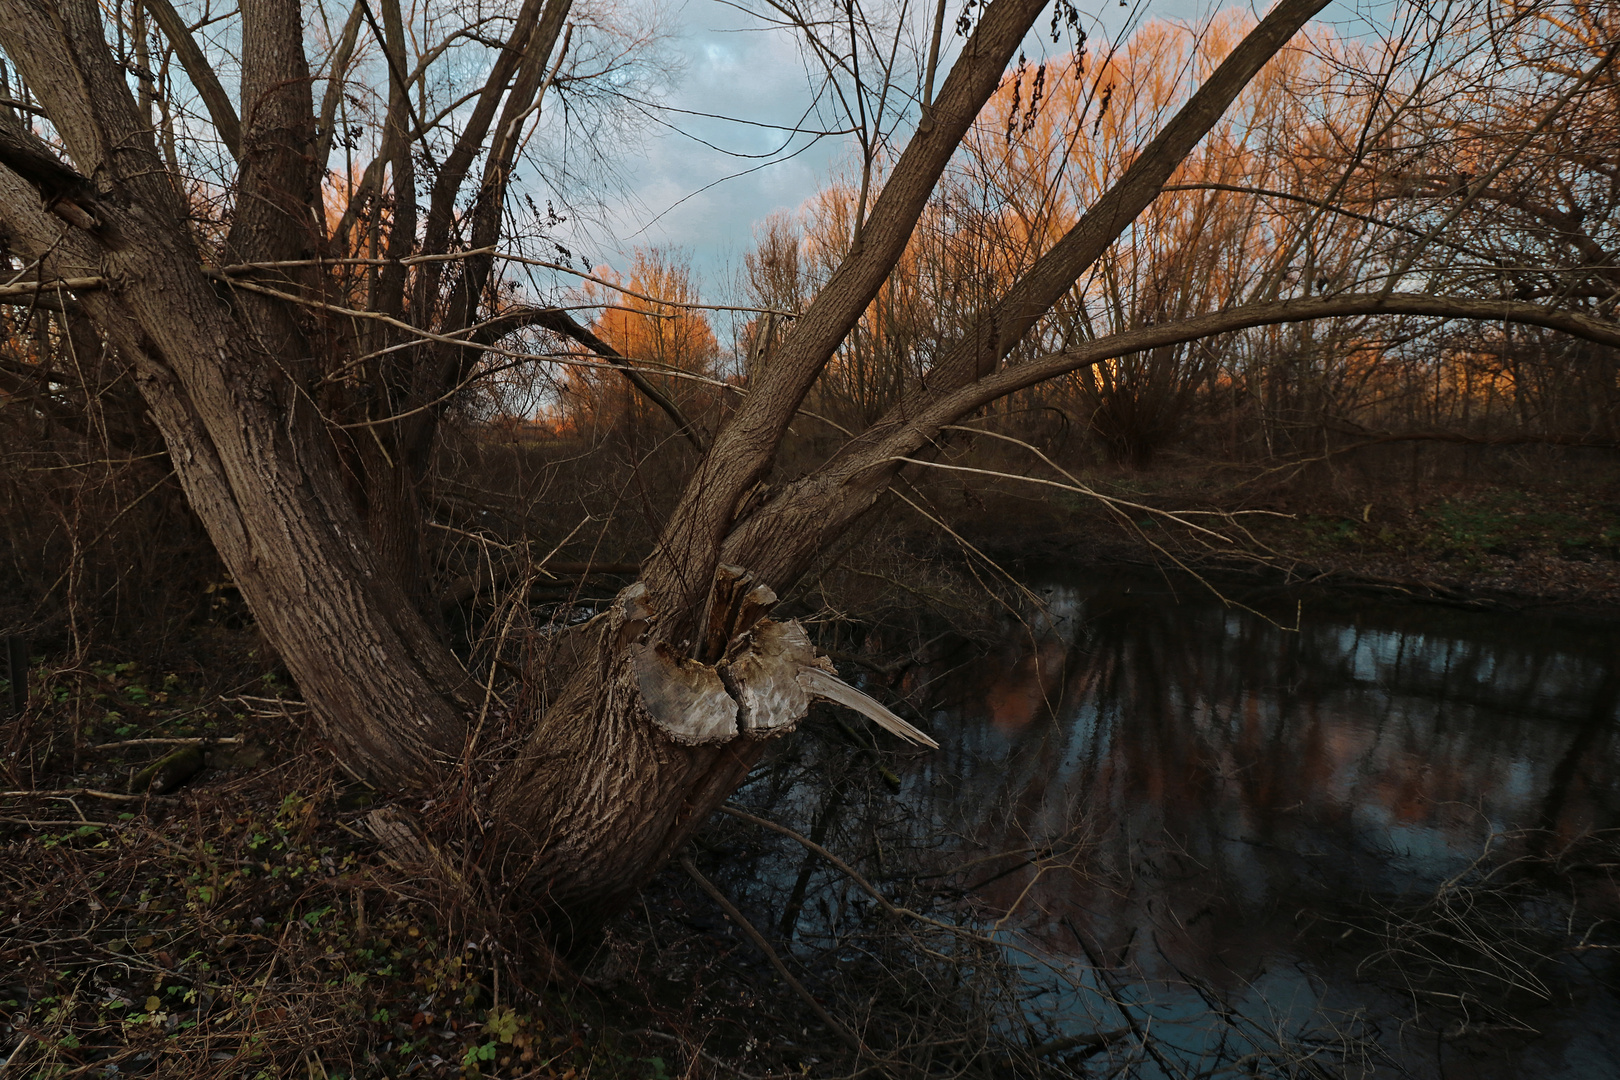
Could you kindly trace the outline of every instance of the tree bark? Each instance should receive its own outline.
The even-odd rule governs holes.
[[[0,6],[0,41],[54,122],[88,191],[94,228],[78,228],[40,210],[40,192],[13,169],[0,170],[0,212],[12,247],[38,257],[47,276],[80,276],[92,268],[108,280],[108,288],[82,295],[84,309],[132,367],[185,491],[247,602],[308,700],[324,734],[348,768],[394,788],[431,784],[460,752],[466,731],[465,673],[377,563],[342,477],[332,441],[299,384],[297,366],[308,353],[298,320],[280,306],[220,295],[203,272],[202,254],[185,226],[186,215],[104,40],[98,9],[86,0],[62,0],[50,10],[23,0]],[[286,5],[253,0],[244,6],[244,86],[250,94],[239,214],[228,243],[242,253],[279,255],[303,250],[309,241],[310,204],[293,201],[310,184],[300,150],[307,133],[294,99],[301,54]]]

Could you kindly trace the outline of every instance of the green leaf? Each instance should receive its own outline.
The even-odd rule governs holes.
[[[502,1044],[510,1043],[521,1027],[521,1022],[512,1008],[507,1007],[490,1010],[483,1030],[488,1033],[497,1037]]]
[[[495,1042],[490,1042],[482,1045],[469,1047],[462,1060],[463,1068],[469,1069],[477,1065],[480,1061],[490,1061],[495,1058],[497,1051]]]

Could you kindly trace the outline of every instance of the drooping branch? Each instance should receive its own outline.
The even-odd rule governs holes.
[[[1521,301],[1412,293],[1356,293],[1258,303],[1119,333],[1000,370],[942,399],[917,416],[925,427],[933,416],[964,416],[1000,398],[1074,370],[1126,355],[1255,327],[1337,318],[1376,316],[1409,316],[1538,326],[1620,349],[1620,324],[1558,308]]]
[[[863,441],[829,466],[789,486],[738,526],[721,555],[725,561],[748,566],[773,589],[784,590],[806,569],[818,549],[874,506],[909,458],[933,440],[943,428],[1004,397],[1065,374],[1126,355],[1255,327],[1345,317],[1404,316],[1514,323],[1544,327],[1612,347],[1620,347],[1620,324],[1552,307],[1517,301],[1417,294],[1358,293],[1258,303],[1122,332],[1000,369],[980,379],[913,405],[904,417],[882,427],[882,437]]]
[[[677,429],[700,455],[707,451],[700,433],[675,402],[656,387],[620,353],[564,310],[553,308],[531,308],[521,310],[493,321],[483,335],[491,340],[516,328],[519,322],[535,325],[567,337],[588,349],[616,368],[633,387],[674,422]]]

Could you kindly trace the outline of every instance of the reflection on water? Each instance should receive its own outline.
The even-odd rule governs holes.
[[[1198,1019],[1225,1010],[1220,1040],[1240,1029],[1355,1029],[1365,1054],[1323,1074],[1620,1076],[1620,999],[1600,948],[1566,953],[1540,965],[1490,957],[1524,976],[1497,973],[1496,998],[1466,999],[1410,973],[1435,959],[1432,946],[1392,951],[1387,928],[1420,899],[1481,857],[1551,858],[1595,831],[1620,827],[1617,635],[1500,615],[1378,602],[1308,602],[1294,631],[1203,595],[1176,595],[1154,578],[1047,583],[1045,612],[1011,629],[995,655],[911,670],[894,689],[926,704],[940,751],[916,759],[901,777],[917,843],[952,836],[954,865],[964,865],[967,907],[1002,930],[1019,932],[1073,976],[1032,999],[1054,1032],[1158,1026],[1159,1051],[1096,1057],[1097,1076],[1124,1067],[1141,1075],[1210,1075],[1209,1061],[1243,1061],[1237,1049],[1218,1050],[1215,1026]],[[1516,892],[1499,910],[1469,899],[1480,918],[1535,929],[1537,920],[1573,922],[1587,896],[1532,903]],[[1249,1065],[1266,1076],[1295,1071],[1267,1061],[1256,1033],[1248,1046]],[[827,811],[802,805],[805,824]],[[1476,954],[1446,946],[1466,966]],[[1296,608],[1276,613],[1292,625]]]
[[[1100,594],[1083,602],[1071,586],[1048,592],[1071,631],[1008,647],[998,658],[958,673],[933,723],[946,745],[911,776],[914,797],[937,804],[948,823],[991,849],[1017,847],[1076,828],[1107,839],[1099,855],[1131,865],[1139,848],[1167,843],[1241,893],[1231,900],[1247,910],[1307,877],[1328,882],[1356,871],[1360,885],[1391,888],[1448,875],[1478,853],[1484,832],[1539,826],[1567,836],[1620,824],[1620,775],[1614,770],[1616,685],[1613,639],[1579,634],[1529,633],[1511,620],[1408,607],[1369,606],[1287,632],[1251,614],[1141,589]],[[1088,918],[1129,925],[1130,915],[1089,905]],[[1135,894],[1106,903],[1136,903]]]

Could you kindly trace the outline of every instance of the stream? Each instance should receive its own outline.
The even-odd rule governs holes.
[[[904,758],[889,786],[861,785],[849,746],[812,738],[744,790],[740,803],[822,839],[899,898],[934,907],[1005,945],[1017,1021],[1045,1064],[1080,1076],[1220,1076],[1614,1077],[1620,1074],[1620,977],[1609,918],[1620,913],[1620,770],[1620,631],[1513,615],[1330,594],[1273,595],[1259,612],[1223,604],[1206,590],[1174,587],[1152,572],[1114,571],[1089,577],[1052,574],[1029,587],[1038,597],[995,650],[966,649],[911,669],[884,690],[915,705],[941,749]],[[737,884],[754,910],[783,912],[801,959],[829,970],[871,955],[851,927],[879,916],[845,878],[793,848],[763,853]]]

